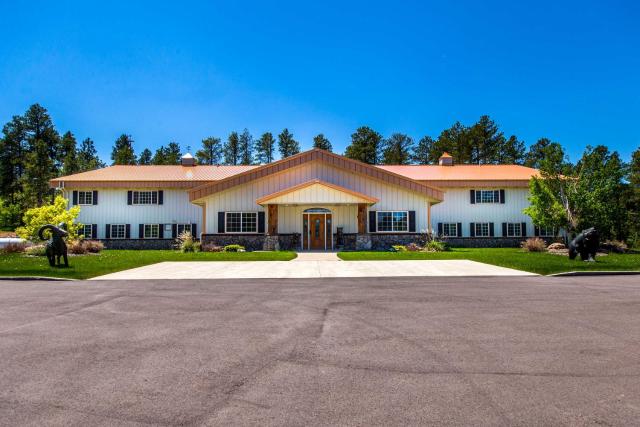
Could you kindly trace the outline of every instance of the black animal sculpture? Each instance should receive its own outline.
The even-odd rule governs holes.
[[[42,226],[38,231],[38,235],[40,239],[45,240],[43,232],[46,230],[50,230],[51,237],[46,244],[45,252],[51,267],[56,266],[56,257],[57,259],[57,265],[61,266],[61,257],[63,257],[65,267],[69,266],[68,262],[67,249],[64,239],[68,234],[66,223],[61,223],[57,226],[50,224]]]
[[[596,252],[599,247],[599,232],[593,227],[582,231],[575,239],[573,239],[569,245],[569,258],[574,260],[579,252],[582,261],[595,261]]]

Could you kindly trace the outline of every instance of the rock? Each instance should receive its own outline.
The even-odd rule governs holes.
[[[562,243],[553,243],[548,246],[548,250],[552,251],[553,250],[565,250],[567,249],[565,245]]]

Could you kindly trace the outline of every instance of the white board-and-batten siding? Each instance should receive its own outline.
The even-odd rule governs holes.
[[[206,208],[206,233],[218,233],[218,212],[261,211],[266,210],[256,203],[257,199],[315,179],[339,186],[380,200],[368,209],[373,210],[403,210],[416,212],[416,231],[423,231],[427,230],[427,199],[424,195],[370,178],[342,170],[321,162],[310,162],[300,166],[205,197],[204,201]],[[324,207],[336,212],[336,216],[333,220],[333,228],[344,227],[344,232],[351,233],[357,232],[357,208],[343,205],[305,204],[292,209],[283,205],[279,206],[278,229],[280,233],[302,232],[302,210],[313,207]],[[297,200],[291,200],[291,205],[296,204]]]
[[[96,188],[89,188],[85,189],[73,189],[77,191],[98,191],[98,205],[78,205],[81,211],[76,221],[83,224],[97,224],[98,239],[106,239],[106,224],[131,224],[131,238],[138,238],[138,224],[197,224],[197,234],[200,234],[202,218],[202,208],[189,202],[188,193],[183,189],[163,189],[163,204],[143,205],[127,205],[127,192],[131,190],[136,191],[136,188],[126,189]],[[65,190],[65,198],[69,200],[70,208],[73,199],[71,190]],[[140,191],[148,191],[157,189],[140,189]]]

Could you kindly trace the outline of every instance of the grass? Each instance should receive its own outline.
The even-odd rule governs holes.
[[[349,261],[374,260],[452,260],[461,259],[474,261],[546,275],[556,273],[574,271],[640,271],[640,254],[611,254],[596,258],[596,262],[585,262],[578,260],[570,260],[565,256],[554,255],[546,253],[530,253],[517,248],[454,248],[448,252],[385,252],[381,251],[341,252],[337,254],[341,259]]]
[[[287,261],[296,257],[295,252],[242,252],[238,253],[222,252],[181,253],[176,251],[166,250],[106,250],[99,254],[93,255],[78,255],[69,257],[69,268],[60,267],[50,267],[46,257],[32,257],[19,254],[0,254],[0,276],[41,276],[61,278],[85,279],[123,270],[165,261]]]

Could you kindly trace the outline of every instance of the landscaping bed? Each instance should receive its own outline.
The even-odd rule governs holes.
[[[4,253],[0,255],[0,277],[13,276],[11,277],[38,276],[77,279],[85,279],[128,269],[166,261],[287,261],[296,257],[295,252],[282,251],[264,252],[196,252],[182,253],[177,251],[167,250],[105,250],[98,254],[74,255],[69,256],[70,267],[50,267],[45,256],[30,256],[19,253]]]
[[[369,251],[339,252],[338,257],[346,261],[383,260],[445,260],[464,259],[541,274],[550,274],[574,271],[640,271],[640,253],[623,254],[611,253],[604,257],[597,257],[595,262],[586,262],[579,260],[570,260],[565,256],[560,256],[543,252],[529,252],[516,248],[453,248],[449,251],[443,252],[433,252],[409,251],[401,252]]]

